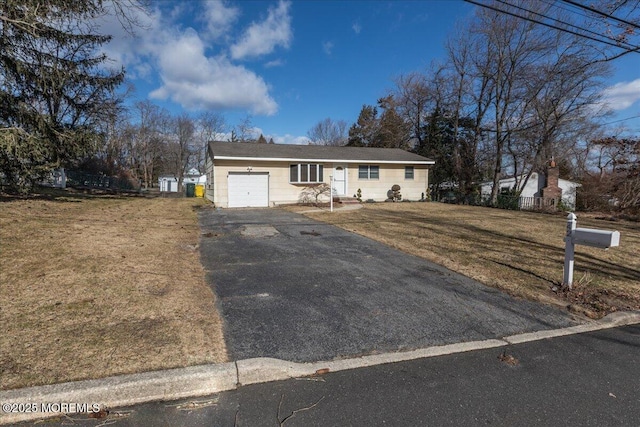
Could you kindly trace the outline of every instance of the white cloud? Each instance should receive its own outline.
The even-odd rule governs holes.
[[[145,79],[151,76],[153,69],[151,65],[147,62],[143,62],[145,63],[140,63],[132,66],[129,70],[133,69],[136,76],[140,78]]]
[[[264,65],[265,68],[270,68],[282,66],[284,65],[284,61],[283,61],[280,59],[275,59],[277,60],[273,60],[266,63]]]
[[[135,32],[136,39],[125,29],[115,13],[110,13],[96,20],[95,24],[102,34],[108,34],[112,36],[110,43],[102,46],[102,50],[116,67],[126,66],[127,72],[127,77],[132,78],[143,77],[147,75],[146,58],[139,53],[147,51],[149,34],[154,34],[160,26],[161,16],[160,12],[156,9],[147,13],[141,8],[131,8],[128,12],[131,21],[137,23],[131,29]],[[113,10],[113,6],[107,3],[107,8]]]
[[[303,145],[307,145],[310,143],[310,139],[305,136],[297,136],[289,134],[286,134],[282,136],[275,134],[266,133],[262,128],[255,126],[249,130],[247,137],[257,139],[262,134],[268,142],[272,138],[275,144]],[[215,136],[215,139],[221,141],[229,141],[231,138],[231,132],[224,133],[220,133]]]
[[[162,86],[150,93],[151,98],[164,99],[169,98],[186,108],[193,109],[248,108],[253,114],[269,115],[276,114],[277,104],[271,97],[267,86],[263,79],[245,68],[231,63],[225,56],[207,57],[204,51],[204,43],[194,30],[188,30],[178,38],[163,44],[158,57]]]
[[[356,34],[360,34],[362,27],[360,23],[359,22],[355,22],[352,26],[352,28],[355,33]]]
[[[334,45],[331,41],[326,41],[328,42],[323,42],[322,46],[323,50],[326,55],[331,55]]]
[[[308,137],[304,136],[296,136],[288,134],[283,135],[285,136],[271,135],[265,137],[269,140],[269,138],[273,138],[274,142],[277,144],[289,144],[304,145],[308,145],[310,141]]]
[[[240,14],[240,11],[237,7],[229,6],[222,0],[205,1],[205,17],[208,35],[212,37],[215,40],[228,33],[232,26],[236,21]]]
[[[181,30],[174,15],[175,9],[165,16],[157,7],[148,16],[141,12],[139,17],[143,24],[135,41],[123,30],[117,19],[111,18],[99,22],[102,32],[113,35],[112,41],[104,47],[105,53],[114,60],[114,65],[126,67],[128,79],[148,78],[151,82],[156,73],[162,84],[150,92],[149,96],[158,99],[169,99],[188,109],[245,109],[256,115],[271,115],[276,113],[278,108],[277,104],[270,94],[268,85],[260,76],[242,66],[232,63],[224,53],[207,54],[203,37],[212,37],[208,29],[203,29],[200,34],[191,28]],[[233,16],[227,12],[218,9],[219,15]],[[209,11],[217,6],[207,5]]]
[[[619,83],[607,88],[603,92],[603,104],[615,111],[627,109],[640,100],[640,78],[632,81]]]
[[[277,46],[281,46],[285,48],[289,48],[293,35],[291,24],[291,17],[289,13],[290,2],[281,0],[275,8],[269,8],[267,17],[264,21],[251,24],[244,33],[238,42],[231,46],[230,50],[232,59],[241,59],[261,56],[271,53]]]

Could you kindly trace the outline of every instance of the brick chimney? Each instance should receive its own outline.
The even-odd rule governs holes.
[[[558,184],[559,178],[559,169],[556,164],[552,156],[546,172],[546,186],[542,190],[542,197],[545,198],[559,200],[562,194],[562,189],[560,189]]]

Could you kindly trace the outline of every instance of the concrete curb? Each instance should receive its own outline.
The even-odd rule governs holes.
[[[640,312],[618,312],[612,313],[598,321],[588,323],[566,328],[528,333],[520,334],[502,338],[509,344],[516,344],[569,335],[591,332],[615,327],[640,323]]]
[[[24,421],[59,416],[59,412],[49,412],[41,405],[66,403],[85,404],[99,404],[100,409],[127,406],[152,401],[173,400],[190,397],[201,396],[237,388],[237,373],[235,362],[220,364],[206,365],[105,378],[101,379],[72,382],[4,391],[0,392],[0,401],[2,408],[0,415],[0,424],[8,424]],[[14,409],[20,412],[7,412],[6,405],[15,405],[35,403],[31,408],[32,412],[26,412],[19,406]]]
[[[469,342],[432,347],[404,352],[390,353],[363,356],[355,358],[305,363],[298,363],[270,358],[257,358],[238,361],[239,385],[246,385],[309,376],[322,372],[333,372],[379,365],[430,357],[504,346],[508,344],[501,340],[492,339],[490,340]]]
[[[0,402],[3,406],[0,416],[0,424],[7,424],[58,416],[60,412],[43,412],[42,404],[99,404],[101,408],[123,407],[153,401],[168,401],[208,395],[237,388],[242,385],[255,384],[384,364],[498,347],[640,323],[640,312],[621,312],[612,314],[598,321],[562,329],[521,334],[502,338],[438,346],[403,352],[378,354],[340,360],[306,363],[299,363],[270,358],[256,358],[220,364],[199,366],[59,384],[4,391],[0,391]],[[35,412],[7,412],[5,408],[7,404],[21,410],[20,404],[34,404]]]

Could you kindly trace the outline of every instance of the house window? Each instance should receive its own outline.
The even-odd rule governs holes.
[[[414,167],[412,166],[405,166],[405,180],[413,180],[414,178]]]
[[[359,179],[379,179],[379,166],[375,165],[359,165],[358,175]]]
[[[323,173],[323,165],[319,164],[290,164],[290,176],[289,183],[319,183],[324,182]]]

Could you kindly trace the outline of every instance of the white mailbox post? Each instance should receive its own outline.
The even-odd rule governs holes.
[[[563,285],[568,286],[571,290],[573,279],[574,255],[574,246],[577,244],[595,247],[603,249],[619,246],[620,237],[620,233],[616,231],[603,230],[583,228],[576,228],[577,216],[573,213],[569,213],[567,219],[566,235],[564,239],[565,243],[565,253],[564,270]]]
[[[334,176],[330,175],[330,212],[333,212],[333,177]]]

